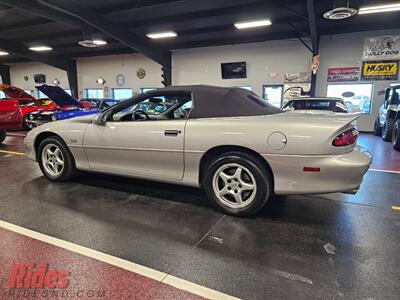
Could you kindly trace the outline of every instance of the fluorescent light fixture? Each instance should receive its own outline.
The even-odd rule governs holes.
[[[268,26],[272,24],[270,20],[268,19],[261,19],[263,20],[258,20],[246,22],[243,22],[235,23],[234,26],[239,29],[253,28],[256,27]]]
[[[165,38],[176,37],[177,35],[177,33],[171,31],[169,32],[152,33],[149,33],[145,35],[148,37],[154,39]]]
[[[363,7],[359,8],[359,10],[358,14],[365,14],[378,13],[387,12],[400,11],[400,3],[395,3],[397,4],[390,4],[373,6]]]
[[[98,39],[94,40],[92,42],[97,45],[106,45],[107,43],[107,41]]]
[[[0,51],[0,56],[10,55],[9,54],[9,53],[5,51]]]
[[[52,48],[47,46],[36,46],[32,47],[29,47],[29,50],[36,51],[48,51],[52,50]]]

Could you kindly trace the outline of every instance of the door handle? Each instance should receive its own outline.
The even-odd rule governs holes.
[[[164,133],[165,136],[176,136],[182,132],[179,130],[165,130]]]

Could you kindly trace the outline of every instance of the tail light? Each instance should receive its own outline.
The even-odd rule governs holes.
[[[339,135],[332,141],[332,145],[336,147],[340,147],[352,145],[357,141],[358,133],[358,131],[354,128],[352,128],[344,132]]]

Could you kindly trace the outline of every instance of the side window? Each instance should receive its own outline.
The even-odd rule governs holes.
[[[110,119],[114,121],[138,121],[159,120],[182,119],[186,119],[192,106],[191,94],[179,93],[177,94],[153,95],[140,101],[134,101],[134,104],[127,107],[124,107],[119,110],[112,113]]]

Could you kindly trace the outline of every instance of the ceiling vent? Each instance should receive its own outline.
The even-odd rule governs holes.
[[[330,20],[340,20],[348,18],[353,16],[357,14],[358,10],[354,8],[346,7],[338,7],[323,14],[323,17]]]

